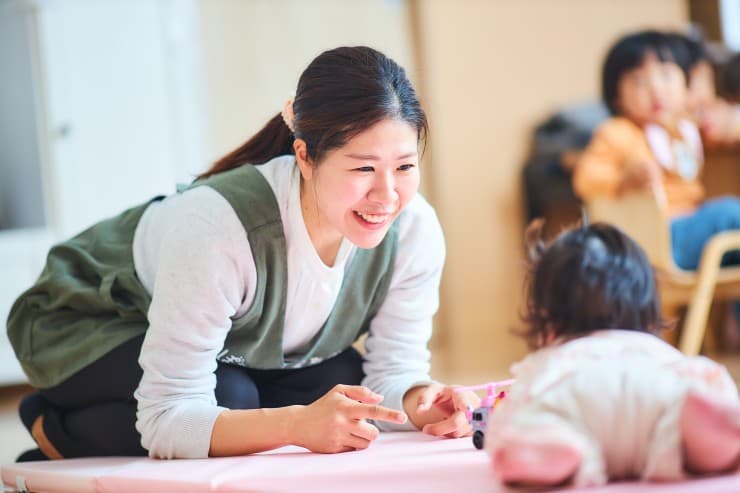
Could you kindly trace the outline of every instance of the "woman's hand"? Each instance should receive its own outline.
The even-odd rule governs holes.
[[[375,426],[367,422],[367,419],[387,421],[400,424],[406,422],[407,416],[401,412],[377,404],[382,401],[383,397],[362,386],[337,385],[326,394],[308,406],[298,407],[291,427],[293,438],[291,442],[315,452],[324,453],[333,453],[365,449],[378,437],[379,431]]]
[[[465,415],[467,407],[477,408],[480,404],[480,399],[475,393],[468,391],[456,392],[454,387],[435,383],[426,386],[414,387],[406,393],[403,400],[404,408],[412,423],[425,433],[433,435],[454,438],[472,435],[472,429]]]

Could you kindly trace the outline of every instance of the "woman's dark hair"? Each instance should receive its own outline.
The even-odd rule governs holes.
[[[619,115],[620,111],[617,105],[619,81],[625,73],[639,67],[644,61],[648,54],[654,54],[661,62],[676,60],[671,48],[671,42],[667,35],[658,31],[648,30],[630,34],[621,38],[609,49],[602,68],[602,99],[613,115]]]
[[[403,120],[416,129],[419,142],[425,141],[428,130],[427,121],[416,94],[403,68],[390,58],[369,47],[354,47],[342,47],[323,52],[313,60],[300,76],[293,105],[295,116],[293,123],[295,132],[291,132],[279,113],[244,144],[219,160],[208,170],[199,177],[203,178],[245,164],[261,164],[281,155],[293,154],[293,138],[303,139],[306,143],[308,157],[313,164],[318,164],[328,151],[341,147],[353,137],[385,119]]]
[[[613,226],[603,223],[597,223],[573,228],[562,233],[547,246],[542,240],[543,220],[535,220],[528,226],[526,235],[530,261],[527,283],[526,311],[522,317],[527,327],[521,334],[532,348],[542,347],[550,335],[557,337],[578,337],[600,329],[621,329],[656,333],[665,326],[661,317],[660,302],[652,268],[642,249],[629,237]]]

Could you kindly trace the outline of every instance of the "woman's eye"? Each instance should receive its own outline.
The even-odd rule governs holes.
[[[365,167],[356,168],[355,171],[364,172],[370,172],[374,171],[374,168],[370,166],[363,166]]]
[[[414,166],[413,164],[406,164],[399,166],[399,168],[398,169],[402,171],[408,171],[415,167]]]

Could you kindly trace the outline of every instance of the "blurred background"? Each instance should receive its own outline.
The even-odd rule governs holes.
[[[0,0],[0,318],[4,320],[15,297],[36,279],[50,244],[154,195],[172,193],[177,182],[188,182],[217,158],[243,142],[281,109],[307,63],[321,51],[338,46],[364,44],[381,50],[407,68],[429,117],[431,133],[422,168],[423,192],[436,208],[446,234],[448,255],[432,348],[434,376],[464,384],[506,377],[510,364],[525,355],[525,345],[510,332],[518,326],[524,274],[522,235],[529,216],[546,215],[551,232],[579,216],[579,206],[567,188],[567,170],[551,178],[526,174],[532,161],[535,130],[557,112],[599,101],[600,67],[607,48],[623,33],[643,28],[702,31],[706,40],[728,52],[740,50],[740,0],[273,0]],[[717,151],[729,165],[717,166],[705,177],[710,193],[740,193],[739,154],[725,149]],[[17,386],[25,381],[3,332],[0,336],[0,386]]]

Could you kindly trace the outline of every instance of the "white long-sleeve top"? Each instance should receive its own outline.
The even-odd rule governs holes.
[[[142,434],[142,444],[153,458],[207,458],[215,419],[225,408],[218,406],[214,394],[217,359],[234,319],[246,313],[252,303],[256,285],[256,268],[245,229],[224,196],[204,185],[150,204],[136,229],[133,246],[136,274],[152,297],[148,315],[149,325],[139,359],[144,374],[135,395],[138,405],[136,429]],[[418,194],[399,217],[397,257],[387,296],[370,325],[363,368],[366,375],[363,384],[385,397],[382,405],[403,411],[402,396],[413,386],[430,382],[428,342],[432,331],[432,317],[438,306],[438,289],[445,255],[444,236],[433,208]],[[279,204],[287,248],[288,276],[283,353],[298,351],[323,327],[335,303],[346,271],[357,248],[345,239],[331,268],[324,264],[313,247],[304,224],[300,206],[300,175],[292,156],[282,156],[258,167],[271,187]],[[412,424],[399,425],[377,422],[381,430],[414,429]]]

